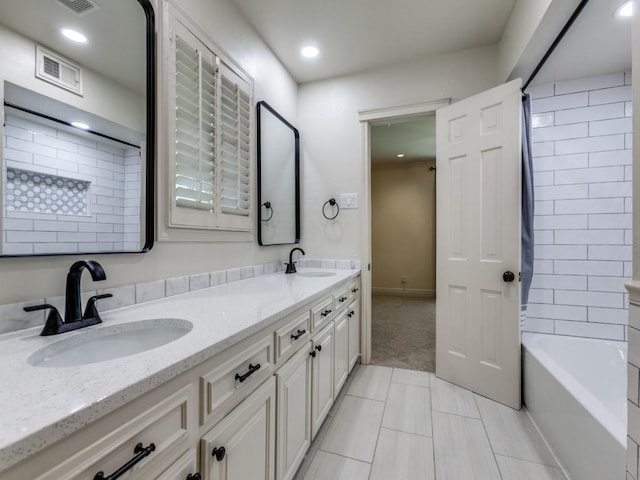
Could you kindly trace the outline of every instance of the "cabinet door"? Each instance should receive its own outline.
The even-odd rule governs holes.
[[[212,480],[274,480],[275,452],[275,378],[271,377],[201,439],[201,456],[203,479]]]
[[[348,352],[349,362],[349,371],[351,371],[356,363],[360,355],[360,314],[359,299],[358,299],[349,305],[347,315],[348,320],[349,342]]]
[[[334,354],[334,391],[336,396],[346,381],[349,371],[349,328],[347,311],[343,311],[335,321]]]
[[[276,480],[289,480],[294,476],[311,442],[310,412],[311,408],[311,358],[308,347],[311,343],[307,341],[307,348],[303,348],[282,367],[277,371],[277,467]]]
[[[331,408],[333,401],[334,342],[334,326],[332,321],[313,339],[312,362],[312,405],[311,409],[312,413],[312,438],[314,438],[322,423]]]

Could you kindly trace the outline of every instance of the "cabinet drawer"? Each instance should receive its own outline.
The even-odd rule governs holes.
[[[237,398],[241,398],[240,392],[249,393],[273,372],[273,334],[269,334],[244,349],[231,358],[200,377],[201,393],[201,425],[204,425],[216,409],[223,407],[238,392]]]
[[[194,407],[193,387],[189,385],[156,403],[148,409],[134,417],[129,421],[116,427],[100,439],[70,457],[68,448],[59,443],[62,452],[67,451],[66,456],[57,459],[56,466],[37,478],[41,480],[54,478],[60,480],[75,480],[94,479],[99,472],[103,472],[104,477],[111,475],[136,456],[142,459],[128,471],[126,478],[131,480],[138,479],[155,478],[153,472],[163,471],[187,450],[189,435],[189,418]],[[62,458],[68,459],[61,462]],[[141,447],[136,448],[139,443]]]
[[[346,306],[351,297],[348,292],[348,284],[343,284],[338,288],[334,290],[333,295],[335,299],[335,303],[336,311],[340,310]]]
[[[333,318],[334,309],[333,302],[333,297],[329,297],[318,303],[311,308],[312,331],[317,332]]]
[[[360,295],[360,277],[356,277],[356,278],[351,280],[348,284],[347,290],[347,294],[350,300]]]
[[[290,322],[275,332],[275,363],[285,360],[299,348],[307,342],[310,337],[310,316],[308,310],[304,313],[297,316]]]

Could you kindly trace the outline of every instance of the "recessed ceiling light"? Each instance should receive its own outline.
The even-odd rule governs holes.
[[[395,157],[400,158],[404,158],[406,155],[404,153],[400,153],[395,155],[397,156]]]
[[[620,5],[616,10],[615,15],[619,17],[629,17],[633,16],[634,12],[634,5],[632,0],[630,0]]]
[[[304,47],[301,50],[301,55],[305,57],[306,58],[314,58],[318,56],[319,54],[319,50],[316,46],[309,45]]]
[[[79,32],[74,30],[65,28],[61,30],[61,33],[68,39],[78,43],[86,43],[88,39],[87,38],[86,36]]]
[[[89,130],[90,128],[91,127],[87,124],[82,122],[73,121],[75,122],[71,122],[71,125],[74,127],[84,130]]]

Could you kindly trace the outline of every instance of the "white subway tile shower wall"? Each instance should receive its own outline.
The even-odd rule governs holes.
[[[552,334],[625,340],[627,319],[624,283],[629,280],[631,272],[631,144],[626,138],[632,131],[631,86],[625,80],[625,72],[546,85],[532,88],[532,138],[536,209],[534,223],[536,243],[534,272],[528,316],[523,330]]]
[[[131,285],[117,287],[82,293],[83,304],[87,301],[88,297],[97,294],[110,293],[114,296],[99,301],[98,306],[100,312],[155,300],[209,287],[233,282],[248,278],[284,271],[284,263],[279,262],[230,269],[182,276]],[[20,303],[0,305],[0,335],[7,333],[44,325],[46,311],[24,312],[23,307],[45,303],[50,303],[57,307],[64,316],[64,296],[53,298],[42,298]],[[314,260],[310,262],[300,259],[298,267],[310,267],[309,263],[314,264],[324,262],[325,268],[353,270],[360,270],[360,261],[354,260]]]
[[[140,183],[141,173],[140,150],[135,148],[120,148],[97,142],[84,136],[75,135],[64,129],[47,126],[7,112],[5,126],[3,130],[3,150],[4,168],[43,174],[53,178],[74,179],[89,184],[88,210],[77,213],[48,213],[32,211],[19,211],[5,207],[2,253],[6,255],[25,254],[41,254],[65,252],[140,250]]]

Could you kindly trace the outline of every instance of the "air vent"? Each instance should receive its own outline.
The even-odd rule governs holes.
[[[36,48],[36,77],[82,96],[83,95],[82,74],[81,68],[58,55],[38,45]]]
[[[83,16],[93,12],[99,8],[98,4],[93,1],[85,0],[56,0],[61,4],[69,9],[79,16]]]

